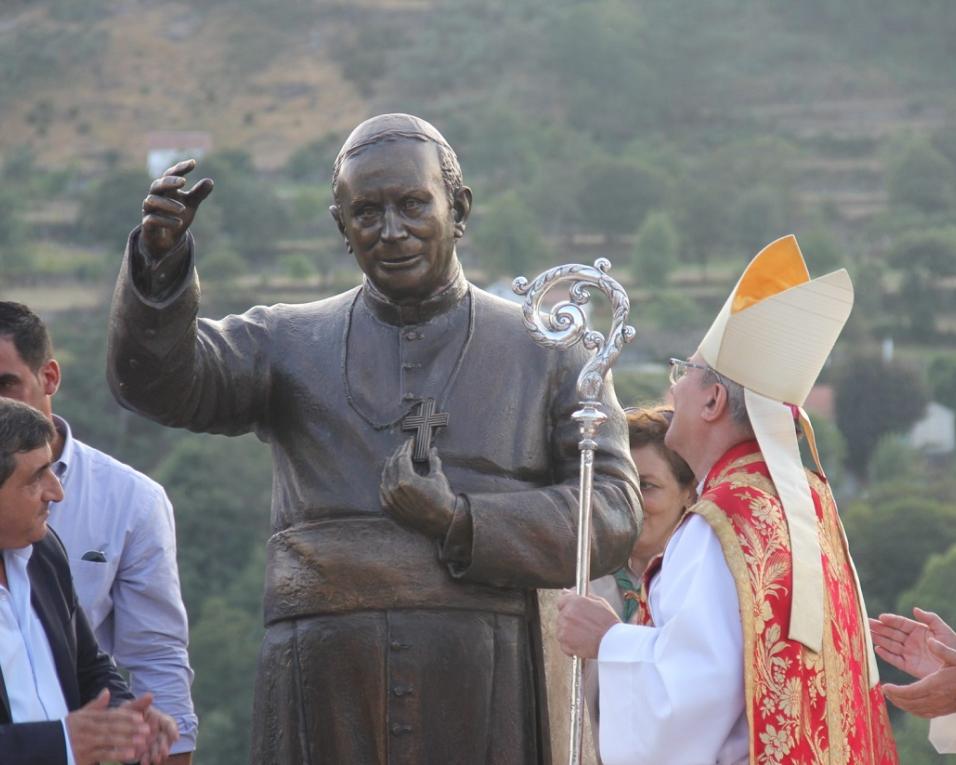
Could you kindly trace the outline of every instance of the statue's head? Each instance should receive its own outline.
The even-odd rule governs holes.
[[[458,267],[455,245],[464,232],[471,207],[471,190],[463,185],[462,174],[454,152],[434,126],[412,115],[386,114],[365,121],[351,133],[337,156],[332,181],[333,203],[330,210],[349,249],[370,281],[385,295],[398,302],[417,302],[440,292],[454,277]]]

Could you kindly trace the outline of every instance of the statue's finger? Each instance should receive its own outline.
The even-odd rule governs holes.
[[[204,178],[199,181],[187,192],[183,194],[184,201],[194,209],[207,198],[214,188],[214,181],[209,178]]]
[[[394,466],[395,454],[385,459],[381,476],[380,487],[385,487],[390,488],[394,486],[395,482],[395,470]]]
[[[429,452],[429,469],[431,474],[440,474],[442,471],[442,463],[437,451],[437,447],[432,446]]]
[[[146,214],[142,220],[142,224],[143,228],[153,231],[161,229],[175,229],[183,227],[183,219],[173,216],[154,214]]]
[[[165,176],[182,176],[192,171],[196,165],[196,160],[193,158],[180,161],[165,170],[163,174]]]
[[[167,195],[184,187],[186,183],[185,178],[167,175],[156,179],[150,184],[149,194],[160,194]]]
[[[151,194],[144,199],[143,208],[143,213],[166,213],[175,216],[181,215],[186,209],[185,205],[173,198],[166,196]]]

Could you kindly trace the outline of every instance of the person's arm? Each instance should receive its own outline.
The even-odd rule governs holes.
[[[653,627],[617,623],[606,632],[599,649],[600,751],[606,765],[635,762],[714,763],[745,709],[742,630],[735,584],[715,535],[702,517],[691,515],[669,544],[652,603],[660,603]]]
[[[135,247],[139,231],[132,232],[112,302],[108,339],[107,378],[114,396],[125,407],[165,425],[235,436],[262,427],[266,418],[270,376],[270,310],[259,306],[240,316],[229,316],[220,321],[198,319],[199,291],[198,278],[192,264],[192,244],[189,238],[190,263],[186,283],[167,300],[156,304],[137,292],[130,278],[130,251]]]
[[[175,720],[180,738],[171,748],[173,755],[195,750],[197,723],[190,692],[193,675],[188,656],[188,622],[181,596],[176,556],[176,542],[173,509],[164,491],[155,484],[141,482],[130,496],[130,505],[137,510],[136,521],[121,557],[112,590],[113,606],[113,651],[116,662],[129,672],[133,693],[138,696],[150,691],[155,706]]]

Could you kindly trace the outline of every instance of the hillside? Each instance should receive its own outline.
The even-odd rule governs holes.
[[[666,127],[677,139],[694,140],[705,134],[708,121],[717,132],[744,129],[794,137],[803,143],[827,138],[845,143],[939,126],[953,97],[927,76],[913,88],[912,76],[844,49],[840,40],[800,26],[772,3],[714,3],[708,12],[683,2],[662,13],[657,3],[459,3],[420,0],[185,2],[162,0],[40,0],[12,2],[0,6],[0,107],[2,114],[0,153],[28,145],[44,167],[73,162],[93,172],[103,159],[140,164],[151,130],[207,130],[216,149],[244,148],[262,168],[279,168],[294,150],[331,132],[340,135],[366,115],[380,109],[418,109],[456,121],[483,105],[516,107],[530,121],[570,122],[600,142],[622,143],[644,131]],[[614,48],[647,45],[646,60],[630,61]],[[613,122],[577,114],[599,106]],[[727,8],[736,8],[740,23],[727,23]],[[578,94],[571,77],[591,92]],[[604,102],[622,96],[611,111]],[[615,15],[626,20],[614,31]]]

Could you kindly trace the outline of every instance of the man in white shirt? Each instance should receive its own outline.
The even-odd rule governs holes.
[[[62,499],[62,489],[51,468],[53,428],[40,412],[18,402],[0,399],[0,761],[7,765],[93,765],[102,760],[138,760],[142,765],[162,763],[177,735],[174,721],[151,706],[150,694],[134,700],[109,656],[100,652],[73,590],[65,550],[47,527],[50,503]]]
[[[53,470],[65,489],[65,499],[52,505],[50,523],[66,547],[77,595],[102,649],[113,656],[122,668],[129,672],[133,693],[152,692],[157,706],[176,720],[180,735],[168,765],[189,765],[198,727],[189,690],[194,676],[188,660],[188,621],[180,593],[173,512],[163,488],[143,474],[74,438],[68,423],[52,413],[52,398],[60,386],[60,368],[52,353],[51,341],[43,323],[27,306],[13,302],[0,302],[0,396],[25,402],[42,412],[54,425]]]

